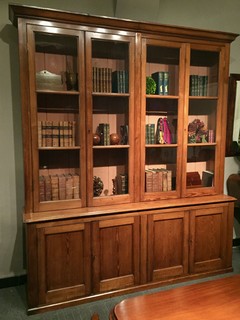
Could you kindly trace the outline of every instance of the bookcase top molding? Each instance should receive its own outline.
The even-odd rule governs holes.
[[[204,40],[213,40],[226,43],[231,43],[239,34],[227,32],[208,30],[193,28],[170,25],[166,25],[150,22],[143,22],[126,19],[121,19],[113,17],[101,16],[59,10],[39,7],[14,4],[9,4],[9,18],[12,23],[17,26],[19,18],[23,18],[41,20],[46,20],[71,24],[81,24],[91,26],[97,26],[115,29],[120,29],[128,31],[145,33],[158,34],[177,37],[188,38],[196,38]]]

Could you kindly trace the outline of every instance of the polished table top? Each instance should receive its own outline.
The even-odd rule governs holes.
[[[124,300],[115,306],[114,311],[114,315],[117,320],[169,320],[239,320],[240,318],[240,275],[228,276],[220,279],[202,282],[168,290],[161,291],[153,294],[148,294],[131,298]]]

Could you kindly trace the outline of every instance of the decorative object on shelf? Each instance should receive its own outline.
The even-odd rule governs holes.
[[[93,135],[93,145],[99,145],[101,141],[100,136],[96,133],[94,134]]]
[[[202,143],[207,142],[207,134],[208,132],[205,126],[204,122],[199,119],[194,119],[188,126],[188,143]]]
[[[78,81],[77,77],[78,77],[77,73],[71,72],[66,72],[66,80],[67,90],[77,90],[78,88]]]
[[[61,75],[54,74],[50,72],[47,70],[43,70],[41,71],[36,73],[36,85],[37,89],[42,90],[62,90],[63,88],[63,84]]]
[[[93,193],[95,197],[96,197],[100,196],[103,190],[104,186],[103,182],[100,177],[94,176],[93,179]]]
[[[171,132],[168,120],[167,121],[167,117],[162,118],[161,116],[158,120],[157,124],[156,141],[159,144],[171,144],[172,142]]]
[[[118,134],[116,133],[112,133],[110,136],[110,144],[113,145],[118,145],[120,141],[120,138]]]
[[[151,76],[147,76],[146,79],[146,94],[155,94],[156,90],[156,82],[154,80]]]

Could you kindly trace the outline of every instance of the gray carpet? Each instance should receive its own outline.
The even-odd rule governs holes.
[[[46,320],[90,320],[92,315],[96,312],[100,315],[100,320],[107,320],[110,311],[115,304],[128,297],[147,293],[151,293],[175,287],[207,280],[217,278],[229,276],[233,274],[240,274],[240,247],[233,247],[233,266],[234,270],[233,273],[229,273],[205,279],[196,280],[179,284],[172,285],[154,289],[143,292],[140,292],[129,295],[112,298],[68,308],[44,313],[36,315],[27,316],[26,311],[26,301],[25,286],[20,286],[0,289],[0,320],[39,320],[37,319]]]

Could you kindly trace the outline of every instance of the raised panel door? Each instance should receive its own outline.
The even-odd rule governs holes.
[[[93,222],[93,287],[94,293],[103,292],[124,288],[137,285],[139,281],[139,217],[126,217],[123,218],[104,220],[97,222]]]
[[[175,211],[177,212],[159,213],[153,214],[148,216],[148,257],[147,261],[148,267],[148,281],[157,281],[178,276],[184,275],[188,273],[188,252],[189,218],[188,211]]]
[[[72,224],[60,223],[56,223],[55,225],[41,224],[36,226],[37,230],[38,274],[39,298],[39,304],[53,303],[81,297],[90,294],[91,273],[90,250],[90,223],[76,223]]]
[[[221,269],[227,267],[227,251],[232,249],[228,248],[229,244],[228,239],[229,235],[228,224],[228,205],[216,205],[211,207],[193,210],[190,213],[190,254],[189,261],[190,273],[196,273]]]

